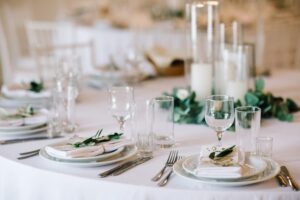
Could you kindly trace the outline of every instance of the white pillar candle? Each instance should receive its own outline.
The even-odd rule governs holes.
[[[248,89],[248,85],[246,81],[229,81],[227,82],[226,91],[226,95],[234,97],[234,101],[237,101],[238,99],[244,102],[244,96],[246,93]]]
[[[212,79],[213,74],[212,67],[212,65],[211,64],[203,63],[193,63],[191,66],[191,88],[196,94],[196,99],[198,100],[203,99],[210,95],[211,95],[213,77]]]

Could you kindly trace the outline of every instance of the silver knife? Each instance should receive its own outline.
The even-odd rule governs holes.
[[[127,166],[126,167],[116,171],[111,175],[115,176],[119,175],[129,170],[129,169],[133,169],[132,168],[146,162],[147,161],[153,158],[154,157],[141,157],[143,158],[139,158],[139,160],[132,164]]]
[[[298,191],[299,189],[296,183],[291,176],[288,170],[285,166],[281,166],[281,172],[284,174],[287,179],[290,186],[294,191]]]
[[[37,137],[21,138],[14,139],[4,140],[0,140],[0,145],[9,144],[17,143],[21,142],[32,141],[41,140],[50,139],[54,139],[64,137],[62,136],[51,137],[45,136],[37,136]]]
[[[124,162],[117,166],[111,169],[99,174],[100,177],[102,178],[106,177],[110,175],[116,171],[131,165],[140,160],[140,158],[136,158],[136,159]]]

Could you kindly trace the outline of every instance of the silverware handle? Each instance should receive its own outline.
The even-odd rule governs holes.
[[[36,156],[40,153],[39,152],[35,153],[28,155],[16,158],[19,160],[25,159],[28,158],[35,156]]]
[[[159,173],[155,175],[151,180],[153,181],[157,181],[161,178],[164,173],[165,170],[167,166],[165,166],[158,172]]]
[[[289,184],[294,191],[299,191],[299,189],[297,185],[294,181],[290,176],[287,176],[287,181],[288,179]]]
[[[34,150],[26,152],[19,153],[19,155],[25,155],[39,152],[40,150],[41,149],[37,149],[35,150]]]
[[[163,186],[165,186],[168,182],[169,179],[173,172],[173,169],[171,169],[166,176],[166,177],[161,180],[158,184],[158,185],[162,187]]]
[[[110,175],[116,171],[121,169],[134,162],[132,161],[127,161],[111,169],[99,174],[100,177],[102,178],[106,177]]]
[[[279,173],[276,177],[277,182],[279,185],[279,186],[283,187],[287,187],[287,183],[284,177],[280,174]]]

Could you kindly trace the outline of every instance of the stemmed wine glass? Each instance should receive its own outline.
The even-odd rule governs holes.
[[[110,99],[110,110],[112,115],[118,122],[120,127],[120,131],[123,132],[124,130],[125,122],[132,117],[133,111],[135,105],[134,96],[134,89],[131,87],[126,86],[124,87],[113,87],[109,89]]]
[[[207,125],[216,131],[218,140],[218,146],[221,146],[222,135],[225,130],[229,128],[232,124],[234,120],[234,101],[233,97],[231,97],[224,95],[215,95],[211,96],[206,99],[205,118]]]

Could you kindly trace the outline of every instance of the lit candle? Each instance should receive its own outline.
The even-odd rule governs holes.
[[[227,82],[226,91],[226,95],[234,97],[234,101],[241,100],[243,103],[244,101],[244,96],[246,93],[248,89],[248,86],[246,81],[229,81]]]
[[[211,95],[212,85],[212,75],[213,77],[212,65],[207,63],[193,63],[191,66],[191,88],[196,94],[196,99],[199,100],[203,99],[210,95]]]

